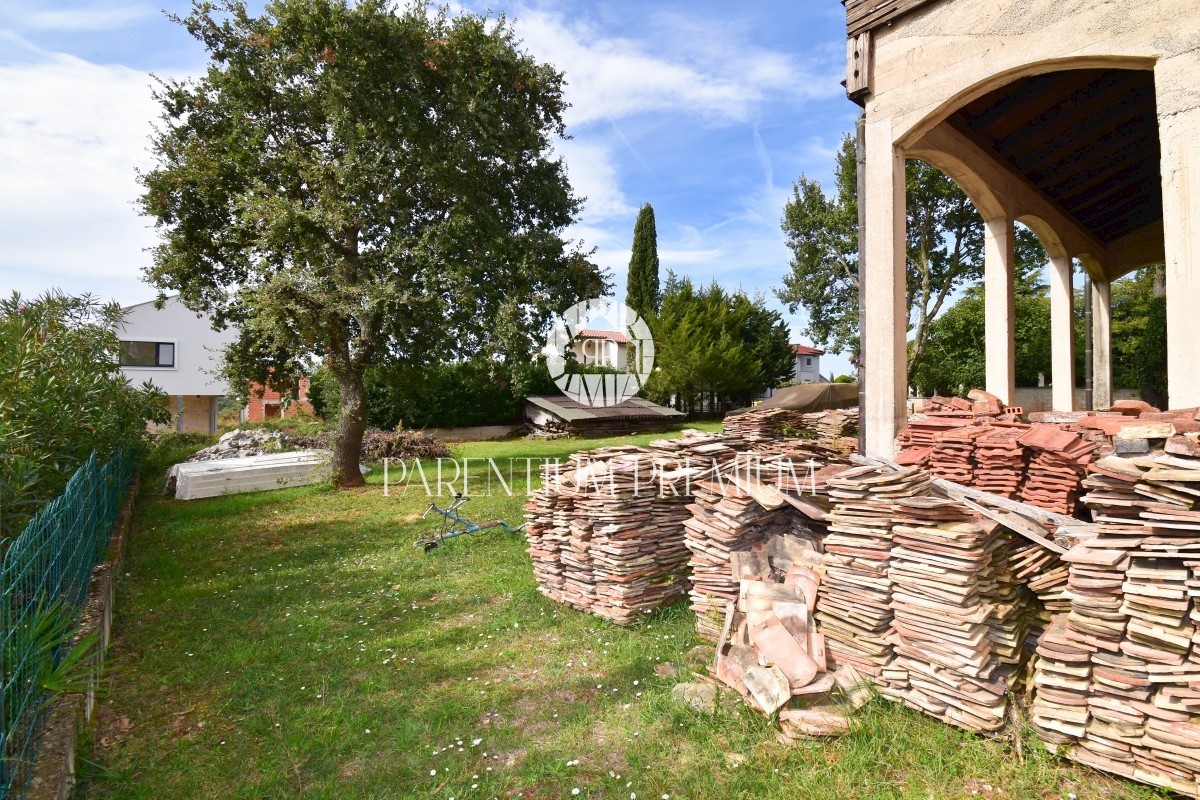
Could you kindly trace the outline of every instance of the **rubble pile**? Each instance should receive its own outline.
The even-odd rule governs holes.
[[[257,428],[232,430],[220,436],[216,444],[195,453],[186,461],[195,462],[242,458],[282,452],[309,450],[332,450],[336,436],[334,431],[318,430],[312,433],[290,433]],[[423,432],[410,430],[388,431],[372,428],[364,434],[361,457],[362,461],[380,461],[386,458],[403,459],[451,457],[451,453],[442,440]]]
[[[281,432],[262,429],[238,429],[226,433],[220,436],[216,444],[198,451],[188,458],[186,462],[197,462],[249,457],[295,449],[303,449],[289,446],[288,438]]]

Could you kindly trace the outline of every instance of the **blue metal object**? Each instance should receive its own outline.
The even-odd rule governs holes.
[[[441,515],[442,520],[439,528],[426,531],[424,535],[414,542],[414,546],[422,546],[426,552],[433,550],[446,540],[501,526],[506,533],[520,532],[525,528],[524,524],[512,529],[504,520],[495,520],[484,523],[474,523],[457,514],[457,510],[470,499],[459,493],[449,507],[444,509],[431,502],[422,516],[423,520],[431,511]]]

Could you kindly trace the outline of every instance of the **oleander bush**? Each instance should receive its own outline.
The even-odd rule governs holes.
[[[43,504],[58,494],[78,467],[94,452],[105,459],[119,448],[143,440],[148,422],[169,422],[167,397],[148,382],[138,388],[129,384],[118,366],[120,343],[115,330],[122,312],[116,303],[102,303],[87,295],[73,296],[53,291],[34,298],[24,298],[16,293],[0,301],[0,540],[15,536]]]

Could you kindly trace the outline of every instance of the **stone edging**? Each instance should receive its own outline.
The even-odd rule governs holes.
[[[29,800],[68,800],[75,786],[75,754],[80,723],[90,724],[97,694],[93,688],[83,695],[73,694],[61,696],[54,701],[49,721],[43,732],[33,776],[26,795]],[[106,559],[94,568],[75,641],[79,640],[95,631],[100,631],[100,644],[92,655],[93,672],[98,678],[102,672],[106,653],[110,641],[115,595],[114,575],[118,574],[123,562],[140,480],[135,475],[127,491],[127,495],[115,521]]]

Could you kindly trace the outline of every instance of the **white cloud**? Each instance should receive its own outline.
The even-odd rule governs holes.
[[[107,31],[122,28],[153,13],[153,8],[148,6],[125,5],[106,7],[90,6],[86,9],[42,9],[26,12],[20,19],[25,28],[39,30],[79,32],[80,31]]]
[[[111,296],[111,285],[131,286],[148,256],[141,251],[154,242],[153,234],[131,204],[139,193],[134,170],[148,163],[147,145],[155,110],[147,74],[119,66],[99,66],[70,56],[43,54],[42,59],[0,65],[0,183],[0,241],[4,241],[0,267],[9,278],[4,283],[21,284],[33,278],[42,286],[57,284],[71,291],[92,291]]]
[[[757,48],[710,28],[700,40],[677,19],[661,21],[644,41],[604,35],[587,20],[568,20],[564,14],[540,8],[527,8],[515,14],[515,28],[530,53],[564,71],[568,83],[566,95],[573,107],[567,112],[567,123],[573,127],[647,112],[687,112],[716,122],[744,122],[754,117],[754,109],[774,94],[797,99],[834,96],[840,90],[833,72],[826,75],[791,54]]]
[[[586,198],[583,215],[593,221],[600,221],[630,214],[636,210],[628,202],[620,187],[618,171],[612,150],[607,144],[595,138],[573,138],[555,143],[555,150],[565,161],[572,187],[577,195]]]

